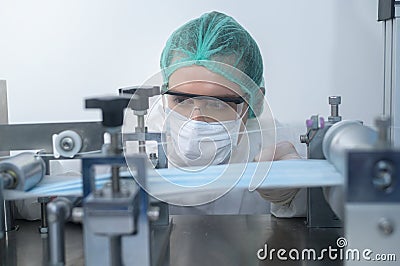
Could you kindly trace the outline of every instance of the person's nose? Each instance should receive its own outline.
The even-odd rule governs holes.
[[[191,120],[200,121],[206,122],[205,118],[201,111],[201,108],[200,107],[196,105],[193,109],[191,113],[190,118]]]

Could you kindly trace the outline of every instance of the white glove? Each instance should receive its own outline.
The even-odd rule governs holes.
[[[255,161],[270,161],[301,159],[295,148],[293,144],[287,141],[277,143],[275,149],[275,153],[273,148],[267,148],[262,150],[259,155],[255,157]],[[295,188],[289,189],[257,189],[261,197],[273,203],[281,205],[286,205],[290,203],[296,195],[299,189]]]

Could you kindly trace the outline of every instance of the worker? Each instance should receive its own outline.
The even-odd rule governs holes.
[[[210,12],[188,22],[172,33],[163,49],[160,61],[161,71],[164,83],[162,91],[163,97],[163,107],[149,114],[148,125],[164,125],[159,131],[166,131],[169,137],[168,148],[168,158],[170,166],[186,169],[187,167],[249,162],[294,159],[300,158],[294,146],[287,141],[275,143],[274,128],[274,121],[272,114],[265,101],[265,94],[263,74],[263,61],[258,45],[248,32],[233,18],[219,12]],[[266,200],[272,202],[271,213],[280,217],[304,216],[305,212],[305,191],[297,189],[261,190],[257,192],[239,191],[233,189],[220,198],[210,203],[194,207],[171,207],[171,214],[190,213],[199,213],[244,214],[265,213],[268,209]],[[161,112],[164,112],[164,122],[160,123]]]

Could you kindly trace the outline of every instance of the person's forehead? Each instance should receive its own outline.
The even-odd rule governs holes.
[[[204,67],[200,66],[190,66],[188,67],[181,68],[172,73],[169,79],[169,89],[183,93],[204,95],[215,96],[233,96],[244,95],[240,88],[236,83],[230,81],[222,76],[211,71]]]

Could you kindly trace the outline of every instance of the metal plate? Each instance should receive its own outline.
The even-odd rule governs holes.
[[[348,170],[347,191],[347,202],[365,202],[363,203],[372,202],[379,203],[386,202],[400,202],[400,168],[399,170],[400,162],[400,151],[375,151],[371,152],[359,151],[353,151],[348,153],[348,164],[347,166]],[[393,186],[391,189],[392,192],[386,192],[383,190],[378,189],[373,185],[373,181],[376,163],[380,161],[389,161],[393,166],[394,171],[393,174]]]
[[[75,122],[73,123],[54,123],[32,124],[22,124],[0,125],[0,140],[8,140],[6,141],[0,141],[0,151],[21,150],[34,150],[43,149],[48,153],[52,153],[53,149],[52,136],[66,130],[72,130],[78,133],[82,139],[82,147],[81,152],[95,151],[100,150],[104,142],[103,137],[105,130],[100,122]]]

